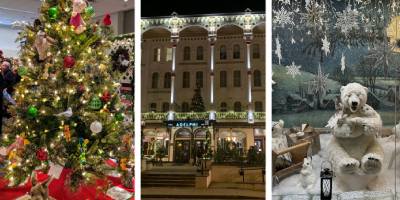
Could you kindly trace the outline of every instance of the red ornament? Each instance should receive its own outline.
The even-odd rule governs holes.
[[[64,68],[71,68],[75,65],[75,61],[74,57],[70,56],[66,56],[65,58],[64,56]]]
[[[110,14],[106,14],[103,19],[103,24],[107,26],[111,25],[112,23]]]
[[[101,99],[103,102],[107,102],[110,101],[111,97],[111,95],[108,91],[104,91],[106,92],[103,92],[103,94],[101,98]]]
[[[85,86],[82,84],[83,85],[79,85],[77,89],[77,90],[79,94],[83,94],[85,91]]]
[[[48,155],[47,151],[46,151],[42,148],[41,148],[36,152],[36,156],[38,160],[42,161],[46,161],[48,157]]]

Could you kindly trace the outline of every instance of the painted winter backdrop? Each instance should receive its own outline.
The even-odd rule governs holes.
[[[340,95],[340,87],[351,82],[357,82],[369,88],[367,104],[371,106],[380,114],[384,125],[389,131],[397,122],[395,109],[400,101],[399,91],[400,49],[400,35],[396,25],[400,22],[400,2],[393,0],[384,1],[380,0],[273,0],[273,7],[273,103],[273,121],[285,120],[285,128],[289,128],[306,123],[318,128],[322,128],[326,126],[330,118],[335,112],[335,105]],[[394,191],[395,178],[395,168],[387,169],[390,156],[395,148],[394,137],[378,138],[385,151],[385,158],[382,177],[385,181],[381,186],[380,191]],[[281,194],[301,194],[308,193],[298,184],[301,175],[296,174],[280,182],[273,190],[274,195]],[[322,150],[312,160],[313,172],[317,179],[312,192],[319,193],[319,184],[318,180],[321,161],[326,159],[326,147],[331,135],[320,135]],[[334,192],[342,192],[337,189],[334,182]]]
[[[395,24],[399,20],[396,16],[400,15],[400,2],[392,1],[377,1],[343,0],[339,1],[315,0],[296,1],[284,0],[274,0],[273,5],[273,79],[275,83],[273,87],[273,120],[284,119],[287,126],[298,125],[306,121],[318,127],[324,127],[335,107],[335,100],[339,93],[340,86],[352,82],[358,82],[370,88],[368,104],[374,107],[381,115],[385,125],[393,125],[394,112],[391,112],[399,98],[397,77],[400,64],[400,35],[397,35]]]

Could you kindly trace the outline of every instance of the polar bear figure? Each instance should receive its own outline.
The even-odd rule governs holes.
[[[354,190],[373,189],[374,182],[378,176],[382,168],[383,159],[384,155],[383,150],[376,138],[382,126],[382,122],[379,114],[370,106],[366,104],[368,93],[368,89],[360,84],[356,83],[349,83],[348,85],[341,87],[341,103],[343,106],[343,113],[342,118],[338,119],[337,123],[333,129],[333,135],[328,147],[329,159],[334,165],[337,178],[344,191]]]

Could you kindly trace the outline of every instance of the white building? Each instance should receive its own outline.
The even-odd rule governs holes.
[[[217,147],[237,149],[244,153],[253,145],[260,151],[264,150],[265,138],[265,111],[265,14],[247,12],[241,13],[195,16],[179,16],[174,14],[170,17],[148,18],[142,19],[142,64],[141,68],[142,78],[142,110],[144,155],[154,155],[154,150],[162,146],[168,148],[166,160],[176,162],[187,162],[195,157],[197,149],[205,145],[207,136],[211,142],[211,149],[216,153]],[[192,112],[190,108],[193,95],[197,86],[201,87],[201,94],[206,110],[205,112]]]

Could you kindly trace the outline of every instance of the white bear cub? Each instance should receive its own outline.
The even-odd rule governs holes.
[[[315,175],[313,174],[311,158],[304,158],[302,170],[300,172],[300,182],[302,187],[309,193],[310,193],[314,185],[315,181]]]

